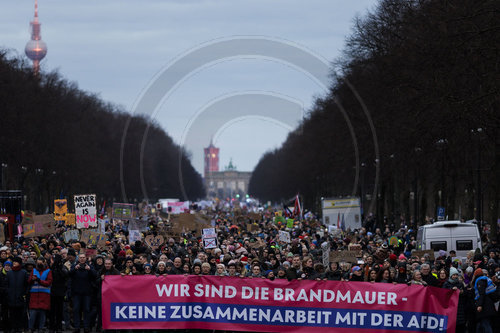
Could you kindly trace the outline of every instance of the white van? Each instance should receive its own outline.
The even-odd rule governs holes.
[[[442,221],[429,225],[420,226],[417,233],[417,250],[429,250],[431,249],[435,251],[435,257],[438,257],[438,250],[444,250],[449,253],[449,251],[454,250],[456,251],[458,257],[465,257],[470,250],[476,250],[478,247],[482,252],[482,246],[479,231],[476,224],[468,223],[463,223],[459,221]]]

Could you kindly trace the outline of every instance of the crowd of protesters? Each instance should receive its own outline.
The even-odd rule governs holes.
[[[199,233],[187,232],[175,237],[166,237],[164,244],[156,248],[149,247],[144,241],[127,242],[127,224],[109,224],[106,229],[107,244],[94,256],[87,257],[84,250],[87,245],[77,240],[63,242],[64,227],[58,227],[57,233],[43,237],[7,241],[0,246],[0,316],[3,330],[13,332],[43,330],[57,331],[68,330],[89,332],[101,330],[101,284],[107,275],[209,275],[264,279],[362,281],[373,283],[413,284],[458,290],[460,294],[457,315],[457,332],[499,332],[498,289],[500,282],[500,249],[496,237],[484,235],[483,250],[470,251],[466,258],[458,258],[454,252],[441,251],[433,261],[428,254],[421,257],[414,255],[416,231],[409,226],[386,225],[380,228],[372,224],[364,228],[331,234],[314,218],[301,220],[297,218],[293,228],[273,222],[273,213],[262,215],[250,232],[244,214],[236,218],[233,211],[217,211],[210,214],[217,233],[217,248],[205,249]],[[330,261],[326,267],[323,263],[322,248],[325,244],[330,247],[330,251],[347,250],[351,244],[359,244],[363,253],[356,262]],[[151,217],[144,236],[158,233],[158,217]],[[290,230],[291,242],[286,243],[279,240],[278,230]],[[393,236],[397,237],[397,245],[388,241]]]

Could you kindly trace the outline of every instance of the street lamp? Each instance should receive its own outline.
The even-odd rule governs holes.
[[[419,218],[419,202],[418,185],[418,181],[419,175],[418,171],[419,167],[419,156],[422,152],[422,148],[420,147],[415,147],[414,150],[416,158],[415,169],[414,191],[414,208],[415,224],[416,228],[418,226]]]
[[[447,210],[445,198],[445,152],[444,152],[446,148],[448,143],[447,139],[443,138],[440,138],[436,143],[437,149],[441,151],[441,176],[439,196],[439,206],[443,207],[445,209],[445,213]]]
[[[472,128],[471,133],[477,137],[477,182],[476,205],[476,219],[480,226],[482,226],[482,220],[483,216],[482,211],[482,199],[481,176],[481,140],[482,136],[483,128],[478,128],[473,130]]]

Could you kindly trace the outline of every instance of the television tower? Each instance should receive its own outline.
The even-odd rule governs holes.
[[[40,65],[40,61],[46,56],[47,52],[47,47],[45,42],[41,40],[41,25],[38,20],[38,0],[35,0],[35,8],[34,19],[30,22],[31,30],[31,40],[26,44],[25,49],[25,53],[29,59],[31,59],[33,63],[33,70],[35,75],[39,75]]]

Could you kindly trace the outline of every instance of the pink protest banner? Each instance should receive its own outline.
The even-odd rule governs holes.
[[[106,276],[102,288],[102,306],[103,328],[108,330],[131,329],[196,329],[277,332],[308,332],[318,328],[331,332],[455,332],[458,291],[428,287],[359,282],[315,281],[298,281],[255,279],[209,276],[185,276],[173,275],[164,277],[148,276]],[[130,290],[142,290],[131,294]]]

